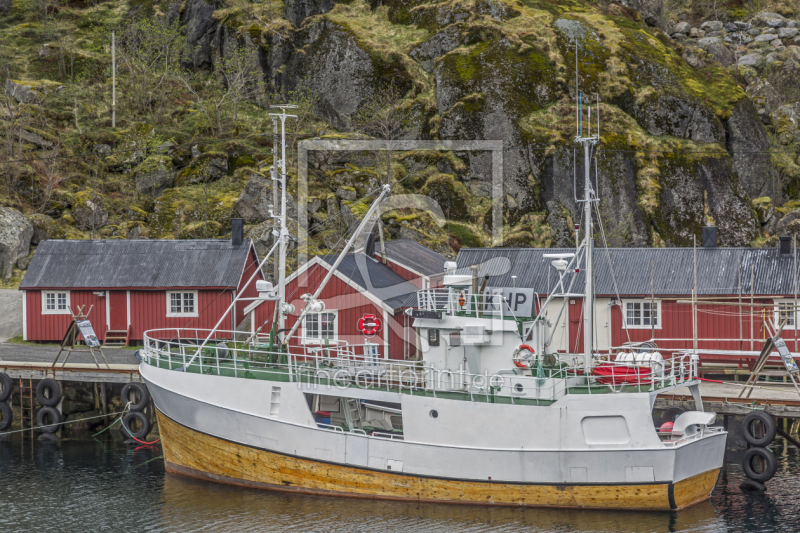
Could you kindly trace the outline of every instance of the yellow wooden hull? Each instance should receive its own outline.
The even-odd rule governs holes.
[[[251,447],[204,434],[180,425],[158,411],[159,426],[167,471],[220,482],[258,488],[307,494],[328,495],[379,499],[449,503],[578,508],[641,510],[678,510],[708,499],[716,483],[720,469],[711,470],[676,483],[628,484],[528,484],[446,479],[380,471],[307,459]]]

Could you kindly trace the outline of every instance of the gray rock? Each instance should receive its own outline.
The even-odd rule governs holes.
[[[142,237],[142,229],[141,225],[137,224],[127,232],[127,238],[131,240],[141,239]]]
[[[756,28],[751,28],[747,30],[747,34],[754,37],[759,35],[762,33],[760,29]]]
[[[228,160],[225,154],[211,153],[205,153],[193,161],[189,166],[182,169],[175,175],[174,185],[179,186],[217,181],[226,175],[228,171]]]
[[[20,270],[27,270],[32,258],[31,256],[27,256],[17,260],[16,265],[16,267]]]
[[[799,45],[800,45],[800,34],[792,39],[793,42]]]
[[[787,27],[792,28],[799,28],[800,26],[800,22],[795,20],[793,20],[789,22]]]
[[[688,50],[685,50],[682,56],[687,63],[694,68],[701,68],[705,67],[705,63],[695,55]]]
[[[102,156],[110,155],[112,151],[112,147],[110,145],[106,144],[99,144],[94,147],[95,154]]]
[[[721,64],[726,67],[730,66],[736,63],[736,59],[733,53],[725,45],[721,43],[714,43],[706,47],[706,50]]]
[[[5,83],[5,92],[20,103],[31,104],[38,104],[42,102],[47,95],[52,94],[63,89],[63,85],[57,83],[44,80],[35,82],[24,82],[7,79]]]
[[[296,27],[300,26],[305,19],[314,15],[326,13],[332,9],[334,4],[334,0],[286,0],[284,8],[284,17],[288,20]]]
[[[212,45],[219,22],[213,18],[215,7],[213,3],[207,3],[203,0],[187,0],[181,15],[181,19],[185,27],[185,35],[188,51],[182,62],[187,66],[191,66],[197,69],[210,69],[213,64],[214,49]]]
[[[691,25],[687,22],[679,22],[672,28],[671,33],[674,34],[679,33],[688,35],[691,29]]]
[[[798,35],[800,32],[797,28],[781,28],[778,32],[778,37],[781,39],[791,39]]]
[[[754,41],[752,37],[743,32],[733,32],[725,36],[724,41],[730,44],[746,45]]]
[[[18,134],[23,140],[36,146],[43,149],[50,149],[55,146],[53,142],[47,139],[41,135],[37,133],[26,130],[21,130]]]
[[[778,19],[787,21],[789,20],[779,14],[765,11],[762,11],[753,17],[750,21],[754,25],[760,27],[764,27],[769,25],[769,21]]]
[[[74,207],[72,213],[74,219],[78,228],[84,231],[95,231],[103,227],[108,223],[109,215],[108,211],[97,203],[91,200],[87,200],[84,204]]]
[[[456,48],[460,45],[461,35],[461,24],[452,24],[441,31],[436,33],[410,51],[410,56],[421,63],[422,68],[428,72],[432,72],[433,68],[434,59],[442,56]]]
[[[235,203],[236,210],[245,221],[247,223],[258,223],[272,220],[269,210],[271,204],[273,205],[271,181],[258,174],[253,172],[239,197]],[[291,195],[287,195],[287,217],[291,220],[297,220],[298,207],[296,202]],[[273,210],[275,214],[279,214],[280,206],[274,206]]]
[[[728,23],[723,26],[724,31],[729,33],[739,31],[739,28],[734,24],[732,23]]]
[[[734,21],[734,25],[736,26],[738,31],[746,31],[750,29],[751,28],[751,24],[745,22],[739,21]]]
[[[700,27],[703,30],[707,32],[717,31],[721,31],[724,26],[723,22],[719,21],[707,21],[702,23]]]
[[[621,0],[621,4],[638,12],[649,26],[656,26],[659,19],[661,18],[664,7],[664,0]]]
[[[356,200],[357,196],[357,192],[351,188],[338,188],[336,191],[336,195],[343,200],[352,201]]]
[[[764,65],[764,60],[763,56],[759,53],[752,53],[740,57],[738,60],[738,65],[743,66],[750,66],[755,68],[759,68]]]
[[[776,225],[774,235],[786,235],[789,224],[796,221],[800,218],[800,209],[794,209],[783,216]]]
[[[196,145],[192,145],[191,148],[191,156],[192,160],[194,160],[200,157],[202,153],[200,151],[198,146]]]
[[[720,44],[723,42],[721,38],[716,36],[712,36],[710,37],[706,37],[702,38],[697,41],[698,46],[702,47],[704,49],[711,45],[716,44]]]
[[[680,33],[676,33],[672,35],[671,34],[671,38],[677,42],[683,42],[687,40],[688,39],[686,34]]]
[[[32,245],[37,245],[42,241],[50,239],[61,239],[65,237],[65,232],[59,224],[49,216],[42,214],[34,214],[28,216],[29,221],[32,223],[34,230],[31,242]]]
[[[175,174],[172,169],[172,161],[170,157],[165,155],[152,155],[145,159],[134,171],[134,183],[137,191],[154,197],[160,195],[165,189],[173,186]]]
[[[771,28],[783,28],[787,26],[788,24],[786,20],[784,19],[772,19],[767,22],[767,25]]]
[[[775,39],[769,43],[772,47],[778,49],[776,48],[782,47],[783,44],[781,40],[779,39]]]
[[[781,59],[778,52],[773,52],[768,54],[767,55],[765,59],[766,64],[770,64],[776,62],[781,61]]]
[[[690,37],[699,39],[704,37],[706,33],[704,30],[695,27],[690,30]]]
[[[706,33],[706,37],[724,37],[725,33],[722,31],[712,31]]]
[[[767,34],[762,34],[755,37],[754,41],[757,43],[764,42],[770,42],[778,38],[777,34],[771,33],[765,33]]]
[[[0,275],[3,279],[7,279],[11,276],[13,267],[18,260],[28,256],[31,241],[34,231],[32,223],[18,210],[8,207],[0,207]]]
[[[743,99],[736,105],[731,116],[725,123],[727,134],[727,149],[732,155],[733,167],[738,176],[740,184],[750,198],[757,198],[771,194],[772,178],[774,172],[769,152],[770,148],[770,138],[760,119],[752,102],[748,99]]]

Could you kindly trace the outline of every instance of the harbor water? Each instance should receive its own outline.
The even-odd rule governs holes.
[[[166,473],[160,446],[130,445],[106,435],[64,440],[58,443],[23,440],[19,435],[0,437],[0,532],[162,531],[189,532],[263,531],[368,532],[384,531],[455,532],[462,533],[492,531],[575,532],[780,532],[800,530],[800,451],[779,437],[772,446],[779,463],[777,476],[769,482],[766,493],[742,493],[738,486],[744,478],[740,465],[728,463],[710,500],[678,513],[587,511],[386,502],[355,499],[302,496],[217,484]]]

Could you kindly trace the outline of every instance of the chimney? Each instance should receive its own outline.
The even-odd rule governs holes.
[[[779,236],[780,246],[780,255],[791,255],[791,235]]]
[[[714,226],[703,226],[702,229],[702,244],[704,248],[717,248],[717,228]]]
[[[234,246],[241,246],[243,239],[243,219],[239,218],[233,218],[232,221],[232,227],[231,244]]]

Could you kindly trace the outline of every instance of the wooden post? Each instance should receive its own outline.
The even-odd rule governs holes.
[[[102,412],[104,416],[104,422],[107,426],[108,422],[107,396],[106,394],[106,383],[102,382],[100,385],[100,396],[101,406]]]

